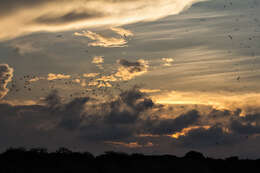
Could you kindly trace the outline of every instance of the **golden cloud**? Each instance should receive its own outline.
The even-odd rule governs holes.
[[[174,59],[172,58],[162,58],[162,61],[165,63],[162,65],[167,66],[172,66],[172,64],[174,61]]]
[[[14,70],[7,64],[0,64],[0,99],[1,99],[8,93],[9,89],[7,87],[8,83],[12,81],[13,73]]]
[[[140,89],[140,92],[147,93],[157,93],[161,91],[160,89]]]
[[[100,64],[104,63],[104,57],[102,56],[95,56],[92,61],[93,64]]]
[[[177,139],[182,136],[186,136],[190,131],[197,129],[203,129],[207,130],[210,129],[210,126],[191,126],[183,129],[179,132],[173,133],[175,134],[168,135],[169,137]]]
[[[41,31],[47,31],[52,32],[87,28],[105,26],[113,27],[128,24],[145,21],[152,21],[171,15],[179,14],[179,13],[188,8],[193,4],[204,0],[153,0],[149,1],[145,0],[122,0],[118,1],[114,0],[42,0],[33,1],[29,0],[25,0],[21,2],[15,1],[0,1],[0,18],[1,16],[0,25],[0,40],[11,39],[23,35]]]
[[[249,113],[255,113],[255,111],[259,111],[260,109],[260,93],[242,93],[220,92],[216,93],[212,92],[200,92],[196,91],[192,92],[172,91],[168,92],[164,92],[157,94],[153,96],[152,97],[155,102],[159,104],[178,105],[199,105],[210,106],[216,109],[221,110],[232,110],[241,109],[242,111],[241,116],[242,116]]]
[[[148,61],[146,61],[142,59],[140,59],[136,62],[132,62],[125,60],[121,59],[123,60],[119,60],[118,63],[120,65],[116,74],[115,75],[115,76],[120,78],[121,80],[125,80],[124,81],[133,79],[134,77],[142,75],[148,71]]]
[[[125,28],[117,27],[112,27],[111,30],[115,32],[121,36],[123,37],[134,36],[134,33],[133,35],[132,31],[124,29]]]
[[[90,31],[84,31],[81,33],[77,32],[73,34],[77,36],[83,36],[95,41],[88,44],[90,46],[97,47],[95,46],[104,47],[125,47],[127,43],[127,41],[123,38],[107,37],[101,35]]]
[[[82,77],[89,78],[93,78],[99,75],[99,73],[86,73],[82,75],[84,76]]]
[[[128,143],[124,142],[120,142],[108,141],[104,143],[117,146],[122,146],[128,148],[137,148],[148,147],[152,147],[155,145],[151,142],[146,143],[148,144],[142,145],[137,142],[130,142]]]
[[[58,74],[49,73],[48,76],[47,80],[52,81],[52,80],[67,79],[71,78],[71,76],[70,75]]]

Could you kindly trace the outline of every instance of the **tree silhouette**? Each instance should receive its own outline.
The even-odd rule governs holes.
[[[88,152],[75,152],[63,147],[54,152],[49,152],[44,148],[33,148],[29,150],[22,148],[10,148],[1,154],[0,155],[0,173],[44,173],[48,172],[61,173],[117,173],[140,173],[146,172],[150,173],[157,172],[169,173],[190,172],[210,173],[229,172],[254,172],[260,164],[260,160],[240,160],[238,157],[234,156],[224,159],[213,159],[204,157],[203,154],[195,151],[190,151],[183,157],[178,157],[170,155],[146,155],[137,153],[131,154],[120,152],[109,151],[96,157]]]

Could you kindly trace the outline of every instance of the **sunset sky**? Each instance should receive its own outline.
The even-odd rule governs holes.
[[[96,154],[110,150],[151,154],[173,154],[181,156],[190,150],[197,150],[211,157],[223,157],[235,155],[245,158],[260,158],[260,6],[260,2],[256,0],[114,0],[0,0],[0,151],[13,147],[45,147],[52,150],[62,146],[78,151],[87,150]]]

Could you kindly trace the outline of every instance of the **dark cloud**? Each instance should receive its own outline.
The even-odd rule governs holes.
[[[24,106],[17,106],[4,103],[0,103],[0,110],[1,114],[0,121],[0,130],[1,140],[5,141],[0,147],[19,146],[43,146],[58,147],[65,142],[72,145],[95,144],[97,150],[101,151],[108,146],[113,147],[113,143],[127,143],[136,142],[140,144],[153,143],[153,147],[163,150],[171,151],[172,147],[191,149],[213,149],[220,146],[226,148],[236,146],[244,141],[247,134],[249,140],[255,135],[260,133],[260,127],[257,123],[258,115],[250,115],[243,117],[238,116],[240,111],[217,110],[213,109],[208,113],[202,113],[195,109],[186,112],[176,116],[167,118],[161,116],[160,112],[172,111],[172,109],[164,106],[155,104],[147,95],[139,91],[137,87],[124,91],[114,98],[101,103],[97,100],[90,97],[83,97],[75,98],[66,103],[59,95],[57,91],[51,92],[46,98],[41,100],[40,104]],[[172,134],[180,133],[179,138],[173,138]]]
[[[0,15],[7,15],[15,11],[20,10],[26,8],[32,8],[39,5],[43,5],[44,4],[53,1],[51,0],[18,0],[20,1],[14,0],[1,0],[0,3]]]
[[[239,136],[235,134],[231,133],[228,133],[224,131],[222,126],[218,124],[214,126],[209,128],[209,129],[202,128],[194,129],[188,132],[185,136],[181,136],[178,140],[177,142],[179,146],[189,148],[201,148],[216,147],[220,146],[225,147],[230,145],[235,144],[239,142]]]
[[[230,127],[233,132],[244,135],[250,135],[259,134],[260,132],[260,126],[254,125],[251,124],[253,123],[242,123],[241,121],[235,120],[231,122]]]
[[[67,23],[79,21],[89,19],[93,19],[104,16],[104,14],[97,12],[91,12],[91,11],[79,13],[80,12],[71,11],[73,12],[70,12],[61,16],[55,17],[56,16],[44,15],[46,16],[41,16],[35,19],[34,22],[39,24],[54,25],[65,24]]]
[[[124,59],[122,59],[118,61],[118,65],[119,64],[124,67],[127,68],[130,73],[141,72],[145,70],[146,69],[144,63],[143,65],[142,61],[132,62],[129,61]]]
[[[197,110],[193,110],[181,115],[178,117],[174,119],[165,119],[161,120],[159,119],[151,120],[153,121],[148,123],[151,124],[147,127],[151,129],[148,129],[148,130],[151,134],[160,135],[167,135],[172,134],[185,128],[195,124],[198,123],[200,116],[199,112]]]

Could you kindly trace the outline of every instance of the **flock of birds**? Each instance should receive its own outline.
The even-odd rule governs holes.
[[[113,93],[118,91],[121,92],[125,86],[128,82],[129,81],[119,81],[115,83],[111,83],[112,87],[113,88],[107,87],[100,87],[87,85],[85,86],[81,86],[80,83],[74,81],[79,78],[78,77],[74,77],[67,79],[61,79],[53,80],[41,79],[37,82],[33,81],[34,82],[30,81],[33,80],[37,78],[37,76],[35,75],[29,74],[19,78],[18,79],[14,78],[9,85],[9,92],[14,94],[15,93],[21,93],[26,94],[29,92],[34,92],[32,91],[41,92],[46,92],[48,95],[50,91],[66,87],[70,89],[76,89],[70,93],[68,93],[68,96],[72,98],[75,97],[81,97],[88,96],[97,97],[102,95],[111,96],[113,95]],[[95,80],[97,78],[93,77],[91,78],[86,78],[82,79],[89,83],[90,82]],[[37,84],[40,80],[44,80],[46,82]],[[100,85],[103,81],[97,81]]]
[[[243,43],[246,42],[246,40],[243,40],[245,41],[239,43],[240,50],[241,49],[250,49],[253,47],[249,44],[251,43]],[[256,0],[254,0],[249,4],[250,8],[254,8],[254,7],[259,5],[259,2]],[[233,44],[233,42],[236,42],[239,40],[237,39],[236,41],[236,37],[234,35],[230,34],[229,33],[228,37],[232,42],[231,44]],[[233,2],[231,0],[230,2],[226,1],[226,5],[225,3],[224,8],[227,8],[229,6],[233,6]],[[260,27],[259,19],[256,17],[254,17],[253,20],[254,23],[259,25],[257,26]],[[253,41],[254,40],[257,38],[254,34],[253,36],[249,36],[247,41]],[[256,56],[256,54],[252,48],[251,52],[251,56],[254,57]],[[239,81],[241,80],[241,76],[237,76],[236,80]],[[240,30],[239,28],[235,28],[234,30],[235,32]],[[236,22],[239,22],[240,19],[238,18],[237,17]],[[260,32],[260,31],[255,30],[255,32]],[[240,15],[240,17],[243,17],[243,15]]]

